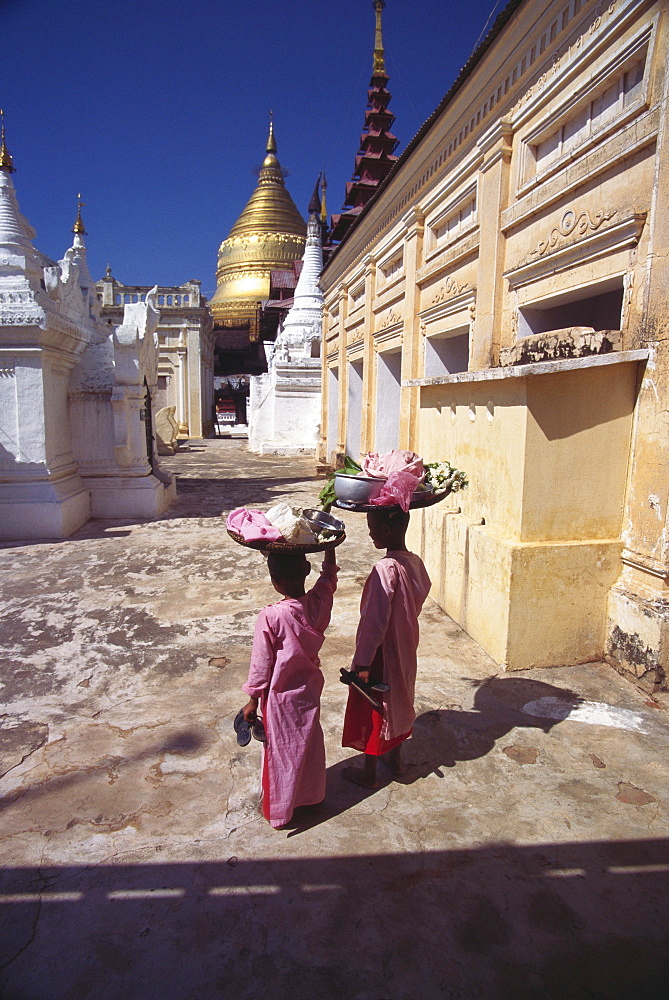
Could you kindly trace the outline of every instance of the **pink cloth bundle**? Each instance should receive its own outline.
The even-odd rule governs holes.
[[[282,541],[283,537],[277,528],[272,525],[263,512],[239,507],[229,513],[226,523],[226,527],[243,537],[246,542],[261,541]]]
[[[376,498],[369,501],[371,505],[385,506],[399,504],[404,511],[409,511],[412,494],[425,475],[425,471],[422,460],[418,455],[410,451],[394,450],[385,454],[369,453],[362,459],[362,467],[364,475],[382,478],[386,477],[386,481],[380,493]]]

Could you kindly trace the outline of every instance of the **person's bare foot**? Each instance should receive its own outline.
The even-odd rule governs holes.
[[[362,787],[372,790],[379,788],[375,777],[369,776],[363,768],[346,767],[342,772],[342,775],[345,780]]]

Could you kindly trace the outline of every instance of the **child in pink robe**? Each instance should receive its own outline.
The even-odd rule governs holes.
[[[409,521],[409,512],[381,509],[367,515],[370,536],[376,548],[387,548],[386,555],[373,568],[365,584],[361,600],[361,613],[352,668],[363,681],[373,684],[381,682],[390,685],[390,691],[382,696],[384,708],[383,716],[351,685],[349,692],[341,745],[365,752],[364,768],[346,768],[343,773],[346,779],[369,788],[377,787],[376,758],[388,753],[387,762],[396,773],[400,771],[400,746],[410,736],[415,717],[414,698],[419,634],[418,617],[431,585],[422,560],[406,549],[405,536]]]
[[[266,734],[262,765],[263,814],[274,828],[288,823],[296,807],[321,803],[325,796],[326,777],[324,739],[320,723],[320,698],[324,682],[318,655],[330,618],[337,581],[337,568],[333,549],[325,553],[320,577],[312,589],[305,594],[304,583],[311,567],[303,554],[270,552],[267,566],[275,589],[285,597],[282,601],[265,607],[259,614],[256,624],[248,679],[242,688],[251,698],[243,710],[245,720],[254,721],[260,703]]]

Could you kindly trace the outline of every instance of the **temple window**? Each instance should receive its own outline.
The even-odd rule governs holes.
[[[384,352],[377,355],[376,413],[375,428],[375,450],[380,453],[386,452],[399,447],[399,428],[402,354],[400,350],[392,352]]]
[[[167,295],[167,297],[166,304],[171,306],[173,303],[173,296],[171,295]]]
[[[567,291],[558,296],[522,307],[519,312],[518,339],[537,334],[564,330],[574,327],[586,327],[596,331],[622,329],[623,279],[621,275],[585,289]]]
[[[163,305],[165,301],[165,297],[163,294],[159,294],[161,295],[158,295],[158,303],[159,305]]]
[[[553,118],[550,125],[535,133],[526,140],[525,169],[525,180],[530,180],[533,176],[542,175],[557,164],[585,148],[587,144],[602,139],[605,131],[618,126],[630,110],[638,110],[644,98],[644,85],[648,44],[647,40],[640,52],[638,44],[634,48],[632,53],[618,58],[615,66],[599,73],[585,100],[578,105],[571,104]]]
[[[465,232],[477,226],[477,202],[476,187],[469,188],[465,194],[447,207],[428,227],[428,252],[442,248],[448,245]]]
[[[469,326],[462,326],[451,330],[430,336],[425,336],[425,377],[437,377],[467,371],[469,362]]]
[[[358,361],[348,362],[348,398],[346,432],[346,453],[355,460],[359,461],[360,456],[363,379],[363,361]]]
[[[116,304],[122,304],[122,297],[120,293],[116,293],[115,300]]]
[[[385,284],[400,276],[403,271],[403,252],[394,257],[389,261],[380,266],[381,278],[381,284]]]
[[[187,293],[183,297],[183,304],[187,306],[190,302],[190,297]]]
[[[353,289],[350,294],[350,300],[351,310],[354,310],[360,307],[364,304],[365,294],[365,285],[363,281],[362,283]]]
[[[329,460],[338,443],[338,423],[339,401],[339,368],[328,368],[328,382],[327,386],[328,394],[327,456]]]

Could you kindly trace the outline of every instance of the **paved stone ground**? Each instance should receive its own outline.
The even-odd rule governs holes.
[[[336,677],[351,655],[361,585],[376,556],[361,516],[346,514],[349,538],[340,551],[341,583],[322,657],[326,681],[322,710],[328,758],[328,798],[322,810],[276,832],[257,814],[259,745],[237,748],[231,722],[240,707],[255,614],[274,597],[261,556],[228,540],[223,517],[238,504],[265,506],[282,497],[312,505],[319,488],[308,461],[250,457],[242,441],[193,442],[169,464],[179,475],[179,499],[164,516],[150,523],[93,522],[63,543],[9,544],[0,549],[3,589],[0,778],[0,996],[5,1000],[307,1000],[531,1000],[664,998],[669,997],[669,801],[667,701],[644,694],[602,664],[502,675],[480,648],[431,602],[423,612],[415,736],[407,747],[407,776],[370,793],[341,781],[342,762],[353,755],[339,746],[346,691]]]

